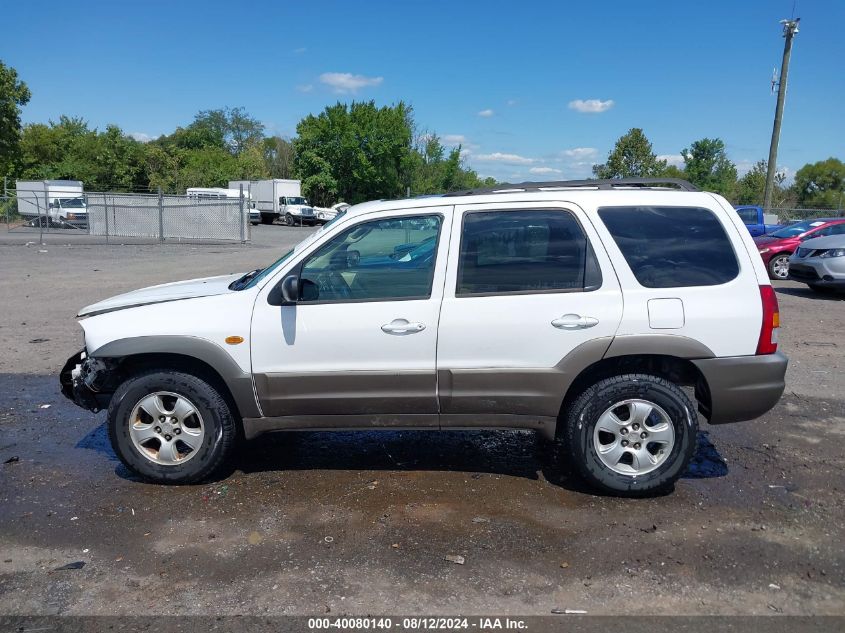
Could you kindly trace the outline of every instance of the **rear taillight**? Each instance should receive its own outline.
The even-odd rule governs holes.
[[[778,302],[774,288],[770,285],[760,285],[760,294],[763,314],[762,323],[756,353],[759,355],[776,353],[778,344],[779,312]]]

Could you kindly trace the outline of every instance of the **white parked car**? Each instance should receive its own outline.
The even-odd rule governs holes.
[[[554,439],[590,485],[623,496],[667,491],[686,469],[695,448],[699,411],[712,425],[756,418],[775,406],[783,391],[787,358],[777,351],[778,302],[748,231],[726,199],[674,180],[681,190],[668,189],[651,180],[522,184],[489,190],[357,205],[265,268],[246,273],[160,285],[114,297],[80,310],[86,349],[69,359],[60,377],[64,393],[89,410],[108,409],[108,427],[113,448],[127,467],[148,480],[165,483],[193,482],[209,477],[229,456],[237,439],[282,429],[531,429]],[[693,387],[697,406],[682,387]]]
[[[338,214],[343,214],[352,206],[344,202],[340,202],[335,204],[328,208],[324,207],[314,207],[314,209],[318,223],[324,224],[336,218]]]

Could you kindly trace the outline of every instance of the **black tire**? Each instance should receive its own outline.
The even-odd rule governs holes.
[[[285,215],[284,219],[285,225],[290,227],[294,226],[294,217],[289,213]]]
[[[779,274],[776,272],[776,268],[782,263],[786,263],[788,271],[788,264],[790,253],[780,253],[772,257],[767,266],[767,268],[770,279],[775,280],[784,280],[788,279],[788,272]]]
[[[110,441],[115,452],[122,462],[129,470],[148,481],[164,484],[189,484],[204,480],[219,470],[234,448],[238,436],[237,423],[226,401],[219,391],[203,380],[191,374],[176,371],[154,370],[131,377],[119,387],[112,398],[108,411],[108,425]],[[135,406],[146,396],[159,391],[170,392],[186,397],[193,403],[200,414],[205,428],[202,442],[194,456],[181,464],[167,465],[157,464],[143,455],[133,442],[129,432],[130,416]]]
[[[275,219],[275,215],[270,213],[263,213],[263,211],[260,215],[260,220],[262,224],[268,225],[272,225]]]
[[[618,496],[634,497],[660,495],[671,491],[676,481],[686,470],[695,450],[698,426],[696,410],[687,395],[676,385],[662,378],[646,374],[627,374],[604,379],[586,389],[574,400],[565,413],[564,427],[562,431],[562,446],[584,480],[598,490]],[[613,405],[629,399],[640,399],[658,405],[668,416],[674,432],[674,443],[669,455],[655,470],[639,475],[619,473],[606,466],[598,456],[594,434],[599,417]]]

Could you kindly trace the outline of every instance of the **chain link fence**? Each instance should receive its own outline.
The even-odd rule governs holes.
[[[834,218],[845,217],[845,210],[788,208],[772,208],[770,212],[777,215],[780,223],[785,224],[793,223],[799,221],[817,218]]]
[[[250,238],[250,209],[245,199],[233,198],[209,198],[176,195],[87,192],[80,196],[49,202],[45,196],[29,191],[10,191],[0,198],[0,215],[9,232],[42,234],[47,233],[80,234],[110,238],[143,238],[161,241],[187,241],[202,240],[247,242]]]

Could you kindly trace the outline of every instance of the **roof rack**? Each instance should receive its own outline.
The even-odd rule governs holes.
[[[656,178],[589,179],[583,180],[532,182],[527,182],[512,184],[503,183],[494,187],[473,189],[452,192],[444,194],[444,197],[450,197],[488,194],[551,190],[569,188],[591,188],[601,190],[612,190],[618,188],[653,188],[657,185],[673,185],[682,191],[695,192],[700,190],[686,180],[677,178]]]

